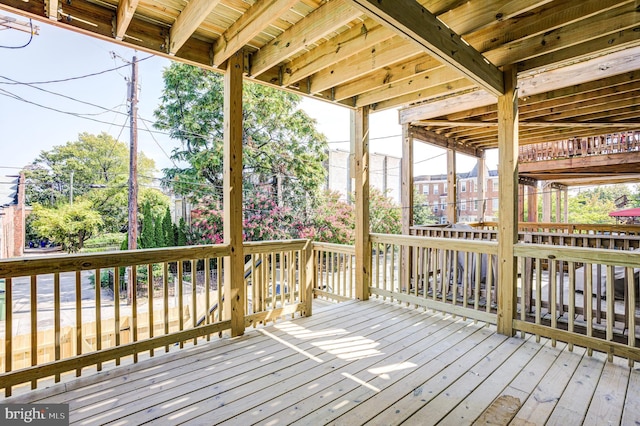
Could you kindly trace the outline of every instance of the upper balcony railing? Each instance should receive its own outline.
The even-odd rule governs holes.
[[[526,145],[520,146],[519,151],[519,163],[542,161],[609,154],[640,151],[640,131],[629,131],[631,132],[618,133],[602,136],[584,138],[580,138]]]

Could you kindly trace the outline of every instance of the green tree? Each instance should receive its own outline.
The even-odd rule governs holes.
[[[327,157],[327,146],[325,137],[315,130],[315,121],[299,108],[301,97],[287,92],[248,82],[244,85],[243,100],[243,163],[244,174],[252,179],[245,179],[247,191],[257,191],[257,187],[271,186],[278,199],[291,206],[304,206],[303,200],[306,194],[314,194],[324,181],[325,171],[322,164]],[[174,63],[164,71],[165,86],[160,104],[155,113],[157,128],[168,131],[172,138],[180,141],[181,145],[172,151],[172,159],[185,166],[164,169],[165,185],[172,187],[175,192],[197,201],[212,193],[220,200],[222,180],[223,108],[223,79],[219,74],[187,65]]]
[[[370,202],[370,229],[372,233],[395,234],[400,234],[402,230],[401,215],[401,207],[395,203],[392,199],[385,194],[375,188],[371,188],[369,200]]]
[[[153,216],[150,203],[146,201],[142,206],[142,228],[140,232],[140,248],[146,249],[147,248],[156,248],[155,239],[155,230],[153,220]]]
[[[313,240],[341,244],[353,244],[355,240],[355,211],[353,206],[344,201],[340,200],[340,193],[327,191],[318,197],[305,226],[300,233],[300,238],[308,238]]]
[[[171,215],[169,207],[167,206],[164,214],[162,222],[163,240],[163,247],[170,247],[175,245],[175,242],[173,234],[172,223]]]
[[[129,161],[129,148],[127,144],[118,141],[106,133],[96,135],[81,133],[76,141],[57,146],[48,151],[42,151],[32,164],[25,169],[26,183],[26,195],[29,205],[37,204],[50,207],[69,202],[73,191],[73,201],[89,200],[93,209],[102,217],[102,229],[106,232],[119,232],[126,226],[128,213],[127,209]],[[149,185],[155,168],[154,162],[140,152],[138,161],[139,181],[140,185]],[[140,199],[144,198],[145,190],[140,190]],[[73,187],[71,184],[73,173]]]
[[[437,222],[437,218],[433,213],[432,208],[428,204],[428,197],[418,191],[414,187],[413,212],[413,223],[416,225],[426,225],[433,224]]]
[[[85,241],[98,231],[102,224],[102,220],[99,214],[91,208],[91,204],[87,201],[81,202],[74,202],[74,204],[62,204],[56,207],[46,207],[39,205],[35,205],[32,214],[35,218],[32,223],[32,225],[39,235],[46,238],[55,243],[61,244],[67,252],[76,252],[82,248]]]
[[[615,219],[609,216],[610,212],[617,210],[615,204],[615,200],[624,195],[633,203],[638,197],[632,193],[632,191],[627,185],[614,185],[610,186],[600,186],[586,190],[582,190],[568,199],[569,223],[599,224],[615,223]]]

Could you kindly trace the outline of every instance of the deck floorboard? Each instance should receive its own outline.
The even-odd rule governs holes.
[[[280,321],[265,327],[250,329],[242,337],[202,340],[195,347],[188,342],[183,350],[157,351],[154,357],[130,365],[106,366],[104,371],[6,399],[2,402],[69,403],[71,425],[139,425],[143,424],[236,425],[334,424],[339,425],[430,425],[469,425],[481,419],[483,423],[525,425],[559,424],[565,426],[576,424],[640,424],[640,370],[628,367],[627,361],[616,357],[608,363],[606,355],[595,352],[590,358],[584,348],[574,347],[572,352],[560,341],[554,347],[549,340],[529,335],[510,338],[497,334],[494,327],[450,315],[415,309],[400,304],[372,300],[328,305],[315,310],[312,317]]]

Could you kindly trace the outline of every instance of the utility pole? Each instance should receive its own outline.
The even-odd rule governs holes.
[[[137,228],[137,201],[138,197],[137,170],[137,105],[138,101],[137,94],[137,84],[138,70],[137,57],[134,56],[132,62],[132,70],[131,79],[129,83],[130,121],[130,164],[129,185],[128,208],[128,249],[133,250],[137,248],[137,239],[138,235]],[[135,285],[133,281],[133,274],[129,272],[128,299],[130,303],[133,298],[133,289]]]

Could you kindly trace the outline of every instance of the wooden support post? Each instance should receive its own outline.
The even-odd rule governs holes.
[[[528,186],[528,198],[527,202],[528,206],[528,222],[538,222],[538,201],[537,186],[537,182],[535,186]]]
[[[550,182],[543,182],[542,186],[543,196],[543,201],[542,199],[543,207],[543,217],[542,221],[545,223],[550,223],[551,219],[552,189]]]
[[[562,208],[561,195],[562,191],[560,188],[556,188],[556,194],[555,215],[555,222],[557,223],[561,223],[562,221]]]
[[[357,108],[355,120],[355,173],[356,231],[355,247],[356,255],[356,297],[361,300],[368,300],[371,277],[370,273],[372,260],[371,255],[369,212],[369,107]]]
[[[302,300],[305,306],[305,316],[311,316],[312,314],[313,290],[315,286],[315,281],[317,276],[315,272],[315,261],[314,257],[313,244],[311,240],[308,240],[304,248],[301,252],[302,259],[300,268],[302,273],[301,286],[300,292],[304,295]]]
[[[477,160],[477,185],[478,207],[478,222],[483,223],[485,219],[487,201],[486,198],[486,174],[485,170],[486,166],[486,155],[484,150],[483,150],[480,157]]]
[[[497,329],[499,333],[509,336],[514,334],[513,325],[516,309],[517,260],[514,256],[514,246],[517,242],[517,233],[518,225],[517,221],[518,155],[518,107],[517,74],[515,66],[507,66],[504,72],[505,94],[498,97],[498,134],[499,156],[499,203],[498,258],[499,262],[498,285],[498,304]]]
[[[224,311],[225,319],[231,319],[231,337],[244,334],[245,324],[244,318],[245,292],[244,277],[242,187],[242,147],[243,125],[242,102],[244,57],[242,50],[231,56],[227,62],[227,68],[224,77],[224,143],[223,164],[224,170],[223,227],[224,243],[230,245],[230,255],[224,259]]]
[[[524,199],[525,189],[524,185],[520,184],[518,186],[518,221],[524,222]]]
[[[410,235],[413,224],[413,206],[414,202],[413,191],[413,138],[409,130],[409,124],[402,124],[402,152],[401,175],[401,201],[402,211],[401,215],[402,225],[402,234],[406,235]],[[411,275],[412,255],[410,247],[403,247],[401,253],[401,260],[400,281],[403,285],[410,282]]]
[[[457,186],[456,163],[456,151],[451,149],[447,149],[447,206],[446,213],[448,221],[452,224],[457,223]]]

